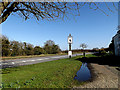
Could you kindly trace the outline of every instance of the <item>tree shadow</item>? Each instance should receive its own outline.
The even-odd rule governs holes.
[[[7,66],[2,67],[0,71],[0,74],[6,74],[11,73],[11,72],[20,70],[20,68],[18,67],[11,68],[14,66],[10,65],[5,65]],[[10,66],[12,67],[9,67]]]
[[[100,58],[97,54],[96,56],[98,57],[88,57],[75,59],[81,61],[82,62],[91,63],[95,63],[101,65],[107,65],[111,66],[120,67],[120,62],[119,64],[120,60],[120,57],[118,56],[100,56]]]

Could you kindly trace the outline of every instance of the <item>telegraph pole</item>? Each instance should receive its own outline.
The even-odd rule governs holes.
[[[69,48],[68,53],[68,57],[71,58],[72,57],[72,53],[71,46],[73,42],[72,43],[73,39],[73,36],[72,38],[71,34],[69,34],[68,39]]]

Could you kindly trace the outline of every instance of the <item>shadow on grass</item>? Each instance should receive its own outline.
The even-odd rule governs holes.
[[[9,68],[5,68],[0,70],[0,74],[6,74],[10,73],[14,71],[18,71],[20,69],[18,67],[14,67],[14,69],[12,68],[13,69]]]
[[[81,61],[82,62],[91,63],[95,63],[101,65],[107,65],[111,66],[120,67],[120,62],[119,64],[120,58],[119,56],[100,56],[96,55],[96,57],[88,57],[76,59],[77,60]],[[95,55],[95,54],[94,53],[94,55]]]

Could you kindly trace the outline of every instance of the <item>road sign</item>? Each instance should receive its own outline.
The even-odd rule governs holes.
[[[69,34],[68,39],[68,43],[71,44],[73,43],[73,40],[71,39],[73,39],[71,35],[72,34]]]

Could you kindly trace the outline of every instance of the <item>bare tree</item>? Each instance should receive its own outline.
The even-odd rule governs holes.
[[[59,17],[64,18],[65,15],[67,18],[68,13],[74,15],[74,16],[79,15],[80,15],[80,8],[86,5],[90,7],[88,8],[95,10],[99,10],[103,12],[103,13],[107,15],[106,12],[99,7],[100,6],[99,3],[95,2],[76,2],[70,3],[72,2],[10,2],[6,0],[4,1],[6,2],[0,2],[0,23],[4,22],[9,16],[9,15],[13,13],[13,14],[16,13],[22,17],[26,20],[31,18],[34,17],[38,20],[43,19],[49,19],[47,20],[56,19],[54,18]],[[104,3],[108,10],[112,12],[114,11],[108,6],[106,2]],[[118,9],[115,3],[111,3],[113,7],[117,10]]]
[[[85,50],[83,49],[87,48],[87,44],[83,43],[81,44],[80,45],[80,46],[83,50],[83,55],[85,58]]]

